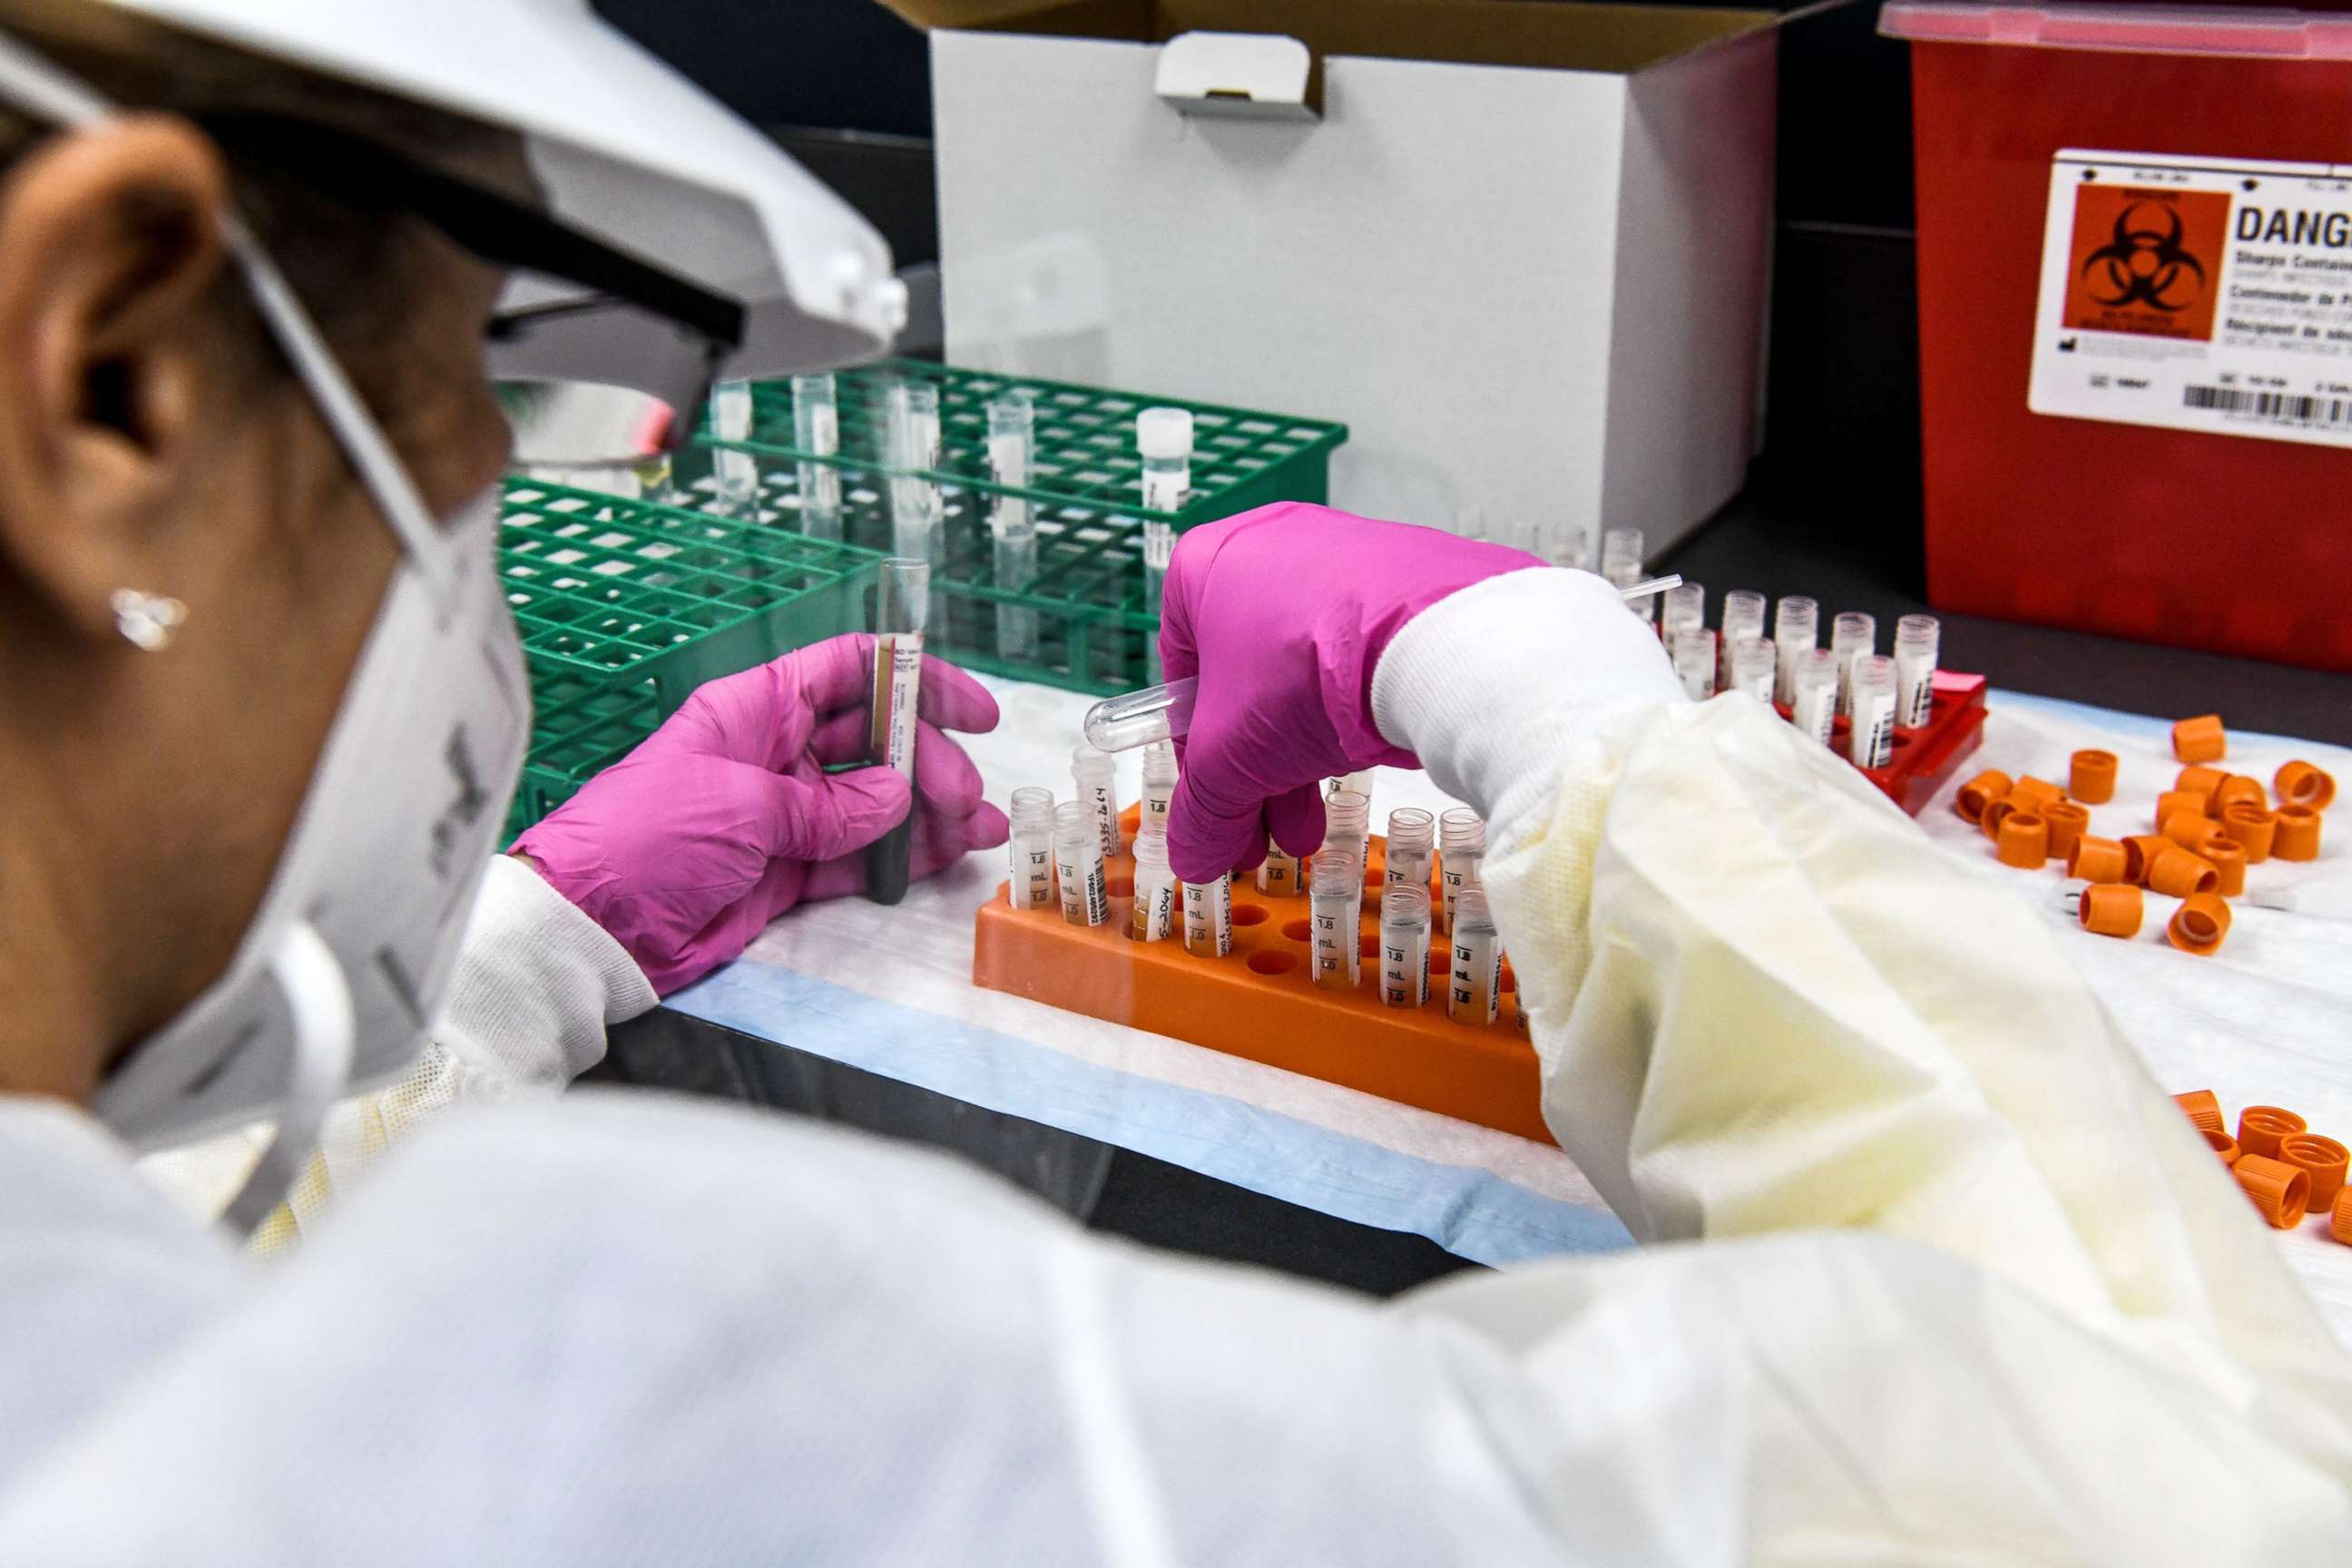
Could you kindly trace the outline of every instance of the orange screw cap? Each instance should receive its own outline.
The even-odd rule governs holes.
[[[2273,851],[2276,825],[2275,816],[2268,810],[2242,805],[2229,808],[2221,818],[2222,834],[2244,848],[2248,864],[2261,864],[2269,858]]]
[[[2242,1155],[2242,1150],[2227,1132],[2208,1129],[2200,1129],[2209,1145],[2220,1157],[2225,1167],[2233,1167]]]
[[[2141,888],[2126,882],[2089,886],[2081,896],[2077,915],[2084,928],[2092,933],[2126,939],[2137,935],[2143,921],[2143,899]]]
[[[2037,811],[2021,808],[2007,813],[2000,824],[1997,843],[1997,858],[2003,864],[2021,868],[2038,868],[2043,866],[2049,856],[2049,825]]]
[[[2207,842],[2201,852],[2203,858],[2216,868],[2219,879],[2214,890],[2224,899],[2242,897],[2245,889],[2247,857],[2243,847],[2228,838],[2217,837]]]
[[[1971,823],[1980,823],[1987,807],[2008,794],[2013,783],[2009,775],[1999,770],[1986,770],[1965,783],[1954,797],[1955,813]]]
[[[2331,1217],[2330,1233],[2337,1242],[2352,1245],[2352,1187],[2337,1194]]]
[[[2076,799],[2089,805],[2105,804],[2111,800],[2119,765],[2116,754],[2104,750],[2085,749],[2073,752],[2070,762],[2067,792]]]
[[[2280,768],[2274,777],[2273,783],[2277,796],[2282,803],[2306,806],[2315,810],[2326,810],[2332,803],[2336,789],[2332,775],[2305,762],[2291,761]]]
[[[2126,882],[2125,847],[2120,842],[2085,834],[2078,838],[2068,856],[2066,863],[2068,874],[2095,883]]]
[[[2212,793],[2228,775],[2227,770],[2193,764],[2181,769],[2174,786],[2175,791],[2193,792],[2210,799]]]
[[[2284,805],[2276,812],[2273,853],[2279,859],[2293,861],[2310,861],[2318,858],[2321,837],[2321,819],[2317,811],[2304,805]]]
[[[2291,1229],[2300,1223],[2307,1211],[2310,1180],[2304,1171],[2278,1160],[2252,1153],[2242,1153],[2231,1170],[2269,1225],[2277,1229]]]
[[[2309,1179],[2309,1207],[2325,1212],[2332,1207],[2346,1184],[2347,1167],[2352,1167],[2352,1152],[2336,1139],[2306,1132],[2283,1139],[2278,1159],[2305,1172]]]
[[[2212,1090],[2188,1091],[2173,1097],[2192,1123],[2210,1131],[2221,1131],[2225,1125],[2216,1094]]]
[[[2176,948],[2199,956],[2210,955],[2221,946],[2232,920],[2228,905],[2215,893],[2200,891],[2188,896],[2167,926],[2167,938]]]
[[[2162,850],[2178,847],[2159,835],[2128,836],[2122,840],[2126,859],[2125,880],[2145,884],[2150,861]]]
[[[2160,831],[2171,816],[2186,812],[2200,817],[2207,815],[2208,797],[2194,791],[2176,790],[2162,793],[2158,797],[2153,819]]]
[[[2048,850],[2051,858],[2071,860],[2073,852],[2089,825],[2090,816],[2087,808],[2073,801],[2063,799],[2049,803],[2041,808],[2041,814],[2048,826]]]
[[[2162,820],[2160,831],[2162,837],[2192,853],[2202,855],[2210,840],[2220,835],[2220,824],[2198,812],[2186,809],[2176,809]]]
[[[1988,804],[1979,823],[1979,827],[1989,841],[1998,843],[2000,824],[2010,814],[2024,805],[2011,795],[2005,795]]]
[[[2064,798],[2064,791],[2052,782],[2030,775],[2018,777],[2010,793],[2011,798],[2021,807],[2035,807],[2052,801]]]
[[[2146,884],[2150,890],[2178,898],[2216,893],[2219,884],[2219,869],[2197,854],[2168,842],[2147,863]]]
[[[2172,740],[2176,755],[2182,763],[2210,763],[2224,757],[2227,749],[2226,731],[2217,713],[2180,720],[2172,727]]]
[[[2284,1140],[2307,1131],[2307,1123],[2301,1115],[2283,1108],[2263,1106],[2250,1106],[2242,1110],[2236,1134],[2237,1140],[2245,1152],[2276,1158]]]
[[[2231,805],[2245,804],[2266,808],[2269,803],[2267,794],[2259,781],[2245,775],[2229,775],[2212,793],[2209,807],[2210,815],[2220,817]]]

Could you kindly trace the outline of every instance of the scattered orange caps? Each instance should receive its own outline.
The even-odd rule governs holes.
[[[2272,855],[2276,826],[2274,815],[2265,808],[2238,805],[2226,809],[2221,820],[2223,835],[2244,847],[2248,864],[2261,864]]]
[[[2274,1228],[2290,1229],[2299,1224],[2307,1211],[2310,1180],[2303,1170],[2273,1158],[2252,1153],[2242,1153],[2231,1170],[2267,1222]]]
[[[2176,791],[2192,792],[2210,798],[2212,793],[2228,775],[2226,770],[2201,765],[2194,764],[2182,768],[2174,785]]]
[[[1988,803],[1979,821],[1979,827],[1989,840],[1998,843],[1999,828],[2001,822],[2009,814],[2025,805],[2011,795],[2003,796]]]
[[[2247,1152],[2275,1158],[2284,1139],[2308,1131],[2306,1121],[2299,1114],[2279,1107],[2250,1106],[2242,1110],[2237,1130],[2237,1141]]]
[[[2160,832],[2168,820],[2177,816],[2187,816],[2201,818],[2207,816],[2208,797],[2192,791],[2177,790],[2164,792],[2159,795],[2152,819]]]
[[[2305,806],[2315,810],[2324,810],[2331,805],[2336,792],[2335,782],[2330,774],[2305,762],[2291,760],[2278,770],[2273,782],[2278,798],[2282,803]]]
[[[2227,752],[2226,732],[2217,713],[2180,720],[2172,727],[2172,740],[2176,756],[2184,763],[2210,763],[2222,758]]]
[[[2213,894],[2219,888],[2219,871],[2208,859],[2169,841],[2146,862],[2146,886],[2151,890],[2168,896],[2185,899],[2197,894]]]
[[[2248,857],[2244,847],[2231,839],[2217,837],[2209,840],[2200,852],[2203,858],[2216,868],[2219,879],[2214,890],[2225,899],[2242,897],[2244,892]]]
[[[2068,859],[2089,824],[2090,815],[2087,808],[2073,801],[2062,799],[2046,804],[2039,811],[2048,827],[2048,850],[2051,858]]]
[[[2128,938],[2137,934],[2143,921],[2143,900],[2141,888],[2126,882],[2095,885],[2081,893],[2077,913],[2083,928],[2095,934]]]
[[[2189,893],[2167,926],[2167,939],[2177,948],[2199,956],[2210,955],[2221,947],[2231,926],[2231,915],[2228,906],[2217,894],[2206,890]]]
[[[2009,794],[2012,782],[2009,775],[1999,770],[1986,770],[1965,783],[1955,796],[1954,805],[1957,814],[1971,823],[1980,823],[1987,806]]]
[[[2066,857],[2067,874],[2095,883],[2126,882],[2125,847],[2115,840],[2084,834],[2080,836]]]
[[[2119,765],[2117,755],[2105,750],[2087,749],[2074,752],[2070,760],[2067,791],[2077,800],[2091,805],[2104,804],[2111,800]]]
[[[2219,1155],[2225,1167],[2233,1167],[2242,1154],[2240,1147],[2226,1131],[2200,1128],[2210,1149]]]
[[[2280,807],[2275,816],[2275,826],[2272,852],[2278,858],[2293,861],[2309,861],[2316,858],[2320,848],[2321,819],[2317,811],[2306,805],[2292,805]]]
[[[2160,836],[2190,852],[2201,855],[2210,840],[2220,835],[2221,824],[2193,810],[2177,808],[2160,823]]]
[[[2037,811],[2021,807],[2008,812],[1998,826],[1997,858],[2002,864],[2021,868],[2040,868],[2049,858],[2049,824]]]
[[[2259,781],[2249,776],[2233,774],[2227,777],[2215,789],[2210,796],[2210,810],[2211,815],[2219,816],[2231,805],[2243,804],[2264,808],[2269,805],[2267,795]]]
[[[2343,1192],[2339,1192],[2334,1205],[2329,1232],[2336,1240],[2352,1245],[2352,1187]]]
[[[2165,849],[2179,847],[2159,835],[2127,836],[2122,842],[2126,859],[2125,880],[2145,884],[2149,865],[2156,856]]]
[[[2224,1123],[2217,1095],[2212,1090],[2186,1091],[2173,1097],[2192,1123],[2210,1131],[2223,1131]]]
[[[2305,1172],[2309,1179],[2309,1207],[2324,1211],[2331,1207],[2346,1183],[2347,1167],[2352,1167],[2352,1152],[2340,1142],[2325,1136],[2305,1132],[2283,1138],[2278,1159]]]
[[[2029,774],[2016,779],[2010,793],[2011,797],[2021,807],[2037,806],[2049,802],[2064,798],[2064,791],[2053,783]]]

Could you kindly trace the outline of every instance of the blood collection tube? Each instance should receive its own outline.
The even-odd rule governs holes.
[[[1361,863],[1344,849],[1326,849],[1314,858],[1309,882],[1313,976],[1317,986],[1354,990],[1360,983],[1360,911],[1362,889]]]
[[[1448,1016],[1459,1022],[1491,1026],[1498,1017],[1502,953],[1499,935],[1483,889],[1471,888],[1458,897],[1450,930],[1451,957],[1447,1005]]]
[[[1427,888],[1396,883],[1386,889],[1381,900],[1380,946],[1382,963],[1381,998],[1385,1005],[1417,1008],[1426,1004],[1428,995],[1431,912]]]
[[[1133,905],[1129,933],[1133,940],[1149,942],[1169,940],[1175,932],[1180,886],[1170,865],[1166,837],[1139,833],[1133,846],[1135,863]]]
[[[1607,530],[1602,533],[1600,574],[1622,590],[1641,581],[1645,547],[1643,531],[1635,527]],[[1646,623],[1654,620],[1658,611],[1655,598],[1644,597],[1627,601],[1632,611]]]
[[[1024,489],[1031,484],[1034,447],[1034,405],[1027,392],[1013,390],[986,405],[988,459],[997,485]],[[1034,583],[1037,569],[1037,535],[1028,500],[1017,495],[997,495],[990,517],[995,584],[1001,589],[1024,591]],[[1037,652],[1038,625],[1035,610],[1013,605],[999,605],[994,608],[999,657],[1013,659],[1034,659]]]
[[[1456,917],[1459,895],[1465,890],[1482,889],[1482,867],[1486,846],[1486,825],[1476,813],[1464,806],[1446,810],[1438,819],[1438,840],[1444,916],[1449,931]]]
[[[1840,614],[1833,619],[1831,647],[1838,660],[1837,714],[1851,718],[1853,710],[1852,676],[1854,660],[1874,653],[1875,619],[1867,613],[1849,612]]]
[[[1744,692],[1768,706],[1772,702],[1777,674],[1776,648],[1772,641],[1759,636],[1749,636],[1741,638],[1731,649],[1729,667],[1729,689]]]
[[[748,452],[721,447],[714,455],[714,476],[717,486],[710,509],[720,515],[755,517],[759,473],[754,458]],[[751,437],[754,407],[751,384],[747,381],[725,381],[715,385],[709,402],[710,421],[713,436],[721,441],[746,441]]]
[[[1715,695],[1717,672],[1717,633],[1697,625],[1684,625],[1667,632],[1671,661],[1688,695],[1696,701],[1706,701]]]
[[[1743,589],[1727,592],[1723,597],[1718,645],[1719,667],[1717,689],[1731,689],[1734,686],[1731,670],[1732,655],[1739,640],[1753,637],[1759,638],[1765,636],[1767,602],[1764,594]]]
[[[1171,563],[1176,537],[1172,526],[1160,519],[1146,519],[1141,525],[1141,552],[1144,578],[1144,611],[1157,623],[1162,613],[1165,576]],[[1165,680],[1157,636],[1147,638],[1146,661],[1148,679],[1156,684]]]
[[[924,559],[892,558],[883,562],[878,572],[867,745],[868,761],[893,768],[912,785],[915,774],[915,754],[925,626],[929,605],[929,563]],[[902,900],[909,880],[913,827],[912,813],[867,847],[867,899],[885,905]]]
[[[1200,956],[1223,957],[1232,951],[1233,935],[1230,871],[1222,872],[1210,881],[1183,883],[1184,939],[1187,951]]]
[[[1896,721],[1901,728],[1916,730],[1926,725],[1931,717],[1934,679],[1937,667],[1939,645],[1939,621],[1933,616],[1918,614],[1903,616],[1896,624],[1894,643],[1898,685]]]
[[[791,383],[794,411],[795,447],[805,456],[798,465],[798,489],[802,531],[813,537],[837,540],[842,537],[840,473],[832,463],[805,460],[811,458],[833,458],[840,449],[835,376],[830,372],[793,376]]]
[[[1354,854],[1360,868],[1368,859],[1370,801],[1368,794],[1350,789],[1334,787],[1325,797],[1326,848],[1336,845]]]
[[[1050,909],[1055,902],[1055,879],[1052,845],[1055,803],[1051,791],[1039,787],[1028,786],[1013,790],[1010,802],[1008,849],[1011,864],[1008,900],[1014,909]]]
[[[1800,731],[1823,746],[1832,744],[1839,680],[1839,662],[1835,650],[1814,647],[1801,651],[1794,666],[1791,721]]]
[[[1815,600],[1801,595],[1781,597],[1775,609],[1774,637],[1777,662],[1774,700],[1784,706],[1793,705],[1795,694],[1794,674],[1798,657],[1818,646],[1819,606]]]
[[[1108,920],[1108,889],[1104,858],[1094,813],[1085,802],[1073,801],[1055,806],[1053,841],[1059,897],[1066,921],[1083,926],[1101,925]]]
[[[1430,884],[1434,846],[1435,815],[1423,808],[1407,806],[1392,809],[1388,817],[1386,841],[1386,880],[1389,885],[1412,885],[1425,888]]]
[[[1682,630],[1704,626],[1706,590],[1702,584],[1686,580],[1680,584],[1664,592],[1662,597],[1659,624],[1662,637],[1671,646],[1675,636]]]
[[[1849,735],[1849,756],[1855,764],[1868,768],[1886,767],[1892,762],[1898,687],[1897,661],[1889,657],[1871,654],[1860,657],[1853,663],[1852,679],[1853,707]]]
[[[1194,421],[1191,411],[1171,407],[1154,407],[1143,409],[1136,418],[1136,438],[1141,459],[1141,504],[1148,510],[1171,513],[1181,510],[1190,489],[1190,467],[1194,443]]]
[[[1103,857],[1115,858],[1122,849],[1115,759],[1083,742],[1073,752],[1072,772],[1077,799],[1092,815]]]
[[[1172,742],[1161,742],[1147,746],[1142,763],[1142,791],[1138,836],[1165,836],[1174,790],[1181,775]],[[1107,754],[1098,752],[1107,763],[1111,760]]]

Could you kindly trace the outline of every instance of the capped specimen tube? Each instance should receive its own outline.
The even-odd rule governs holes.
[[[1142,410],[1137,416],[1136,436],[1141,460],[1141,500],[1144,509],[1163,512],[1181,511],[1190,487],[1190,468],[1194,439],[1193,416],[1189,410],[1171,407],[1154,407]]]
[[[1818,646],[1819,606],[1815,600],[1799,595],[1780,598],[1775,610],[1774,638],[1777,664],[1774,700],[1784,706],[1793,705],[1795,693],[1794,674],[1798,657]]]
[[[929,602],[929,563],[920,559],[890,558],[878,570],[868,742],[868,760],[895,769],[912,784],[915,774],[915,753],[925,626]],[[868,847],[866,897],[881,904],[895,904],[904,898],[909,878],[914,817],[911,808],[908,816]]]
[[[1135,863],[1133,904],[1129,932],[1131,939],[1146,942],[1168,940],[1175,933],[1180,887],[1170,864],[1165,837],[1139,834],[1133,846]]]
[[[1662,637],[1670,644],[1677,633],[1685,629],[1704,626],[1706,593],[1704,585],[1686,580],[1677,586],[1665,590],[1660,601],[1659,624]]]
[[[1832,743],[1839,681],[1839,659],[1834,650],[1816,647],[1804,650],[1798,655],[1793,672],[1793,691],[1790,718],[1794,726],[1824,747]]]
[[[1933,688],[1939,655],[1939,621],[1933,616],[1916,614],[1903,616],[1897,621],[1893,646],[1897,675],[1896,724],[1905,729],[1916,729],[1927,725],[1932,713]]]
[[[1016,390],[987,404],[988,458],[995,483],[1024,489],[1031,484],[1034,447],[1034,404],[1027,393]],[[990,519],[995,585],[1001,589],[1018,591],[1029,589],[1036,577],[1038,547],[1034,520],[1026,498],[999,494],[994,500]],[[1003,658],[1028,660],[1037,658],[1038,625],[1034,609],[1001,603],[995,609],[998,653]]]
[[[1231,872],[1222,872],[1207,882],[1187,882],[1182,885],[1184,913],[1184,939],[1187,951],[1199,956],[1223,957],[1232,951]]]
[[[1115,760],[1108,754],[1083,742],[1073,752],[1072,772],[1077,801],[1090,812],[1096,823],[1099,845],[1104,858],[1116,858],[1122,850]]]
[[[1730,663],[1738,643],[1746,638],[1765,637],[1767,607],[1766,595],[1752,590],[1734,590],[1724,595],[1719,632],[1719,654],[1718,690],[1734,688]]]
[[[1852,676],[1853,707],[1849,735],[1849,756],[1859,766],[1873,768],[1886,767],[1892,761],[1898,680],[1896,661],[1890,657],[1870,654],[1855,659]]]
[[[1012,868],[1007,898],[1013,908],[1033,909],[1051,908],[1055,900],[1052,840],[1055,803],[1051,791],[1039,787],[1028,786],[1013,790],[1010,802],[1008,851]]]
[[[1162,613],[1165,576],[1172,557],[1176,535],[1171,525],[1161,520],[1149,519],[1141,524],[1141,552],[1144,577],[1144,611],[1157,622]],[[1165,679],[1156,635],[1147,640],[1146,661],[1148,678],[1155,683]]]
[[[714,454],[714,477],[717,487],[710,509],[723,516],[756,516],[758,477],[756,462],[751,453],[722,447]],[[713,435],[721,441],[745,441],[752,436],[753,394],[749,381],[725,381],[715,385],[709,402],[710,423]]]
[[[1847,612],[1839,614],[1833,620],[1831,648],[1838,662],[1837,711],[1842,716],[1852,717],[1852,676],[1854,660],[1874,652],[1875,618],[1867,613]]]
[[[840,451],[835,377],[830,372],[793,376],[791,383],[794,414],[794,446],[807,458],[831,458]],[[814,537],[836,540],[842,535],[840,473],[832,463],[802,460],[797,468],[802,531]]]
[[[1498,1016],[1502,952],[1498,931],[1491,916],[1484,890],[1472,888],[1459,896],[1450,930],[1451,953],[1447,1003],[1448,1016],[1459,1022],[1491,1025]]]
[[[1685,690],[1694,700],[1704,701],[1714,696],[1717,676],[1717,633],[1696,625],[1685,625],[1668,631],[1670,656],[1675,668]]]
[[[1102,925],[1108,920],[1108,887],[1104,857],[1093,811],[1083,802],[1066,802],[1055,806],[1053,839],[1056,878],[1064,917],[1069,923],[1086,926]]]
[[[1749,636],[1740,639],[1730,650],[1730,689],[1743,692],[1768,705],[1772,702],[1777,672],[1776,648],[1771,641],[1758,636]]]
[[[1314,857],[1309,883],[1313,977],[1318,986],[1353,990],[1360,982],[1360,910],[1362,889],[1361,864],[1345,850],[1327,849]]]
[[[1465,890],[1482,888],[1482,864],[1486,847],[1486,825],[1475,812],[1465,807],[1448,809],[1438,818],[1438,845],[1444,921],[1450,930],[1456,916],[1459,895]]]
[[[1165,837],[1174,790],[1180,777],[1180,766],[1171,742],[1162,742],[1147,746],[1142,764],[1142,790],[1138,835]]]
[[[1427,888],[1398,884],[1388,887],[1381,899],[1380,941],[1381,964],[1381,1000],[1389,1006],[1417,1007],[1425,1005],[1428,994],[1431,910]]]
[[[1427,888],[1433,868],[1435,826],[1435,815],[1424,809],[1408,806],[1392,809],[1387,820],[1386,848],[1386,880],[1390,885],[1405,884]]]

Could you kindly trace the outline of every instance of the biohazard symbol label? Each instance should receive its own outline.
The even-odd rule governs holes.
[[[2077,186],[2064,326],[2210,342],[2215,315],[2218,278],[2227,235],[2231,198],[2225,192],[2163,191],[2085,184]]]

